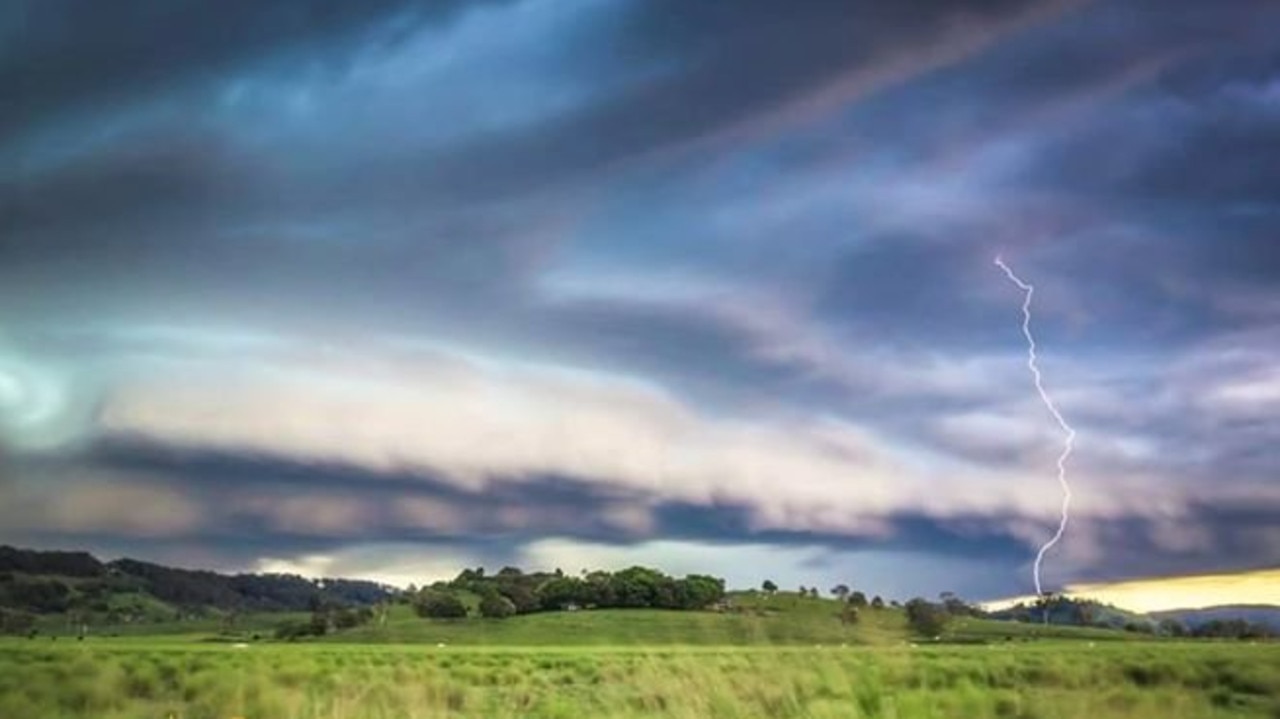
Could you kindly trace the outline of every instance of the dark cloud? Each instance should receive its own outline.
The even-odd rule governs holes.
[[[267,4],[242,0],[214,4],[186,1],[157,6],[144,0],[104,4],[79,0],[21,1],[8,5],[0,32],[10,39],[0,57],[0,87],[15,104],[0,127],[0,136],[72,113],[89,113],[175,90],[183,95],[253,64],[278,63],[295,69],[318,65],[338,73],[355,53],[369,50],[369,44],[390,46],[425,23],[441,23],[467,7],[486,4],[481,0],[374,0],[355,4],[325,0],[306,0]]]
[[[17,483],[1,487],[7,507],[46,515],[25,523],[9,516],[3,541],[58,546],[92,546],[104,551],[162,558],[199,548],[206,560],[226,568],[248,568],[261,558],[331,553],[357,545],[416,547],[425,553],[440,551],[456,557],[481,558],[494,565],[518,562],[523,548],[546,537],[621,548],[657,539],[702,544],[821,547],[830,552],[920,552],[967,561],[1003,564],[1011,569],[964,585],[967,593],[986,596],[1023,592],[1025,578],[1014,569],[1027,561],[1032,552],[1017,516],[975,514],[944,517],[907,513],[886,516],[887,530],[866,534],[760,529],[745,506],[664,502],[595,484],[554,477],[531,478],[468,492],[424,474],[373,473],[350,467],[292,463],[256,457],[116,441],[101,445],[88,456],[70,462],[49,460],[19,464]],[[1074,526],[1049,575],[1053,583],[1261,568],[1280,560],[1272,531],[1280,506],[1228,502],[1197,504],[1171,518],[1128,516],[1086,520]],[[146,510],[128,514],[104,499],[114,496],[145,503]],[[92,504],[75,499],[86,488],[98,490]],[[49,501],[32,504],[36,491]]]
[[[487,388],[526,390],[502,374],[537,365],[651,386],[709,436],[756,422],[780,432],[810,417],[853,423],[903,464],[995,472],[1029,468],[1052,435],[1001,431],[1031,417],[1016,292],[990,263],[1001,252],[1036,288],[1036,325],[1053,385],[1089,440],[1078,465],[1092,488],[1114,476],[1179,505],[1176,521],[1125,504],[1091,517],[1063,554],[1062,580],[1262,566],[1277,561],[1265,482],[1275,474],[1275,412],[1280,210],[1280,67],[1274,3],[865,2],[624,2],[574,6],[532,2],[378,0],[360,3],[18,2],[0,14],[0,218],[0,428],[7,432],[87,374],[104,394],[178,365],[213,387],[247,367],[323,375],[334,356],[366,358],[323,380],[361,382],[384,361],[422,367],[415,382],[440,370],[425,347],[448,346],[503,366]],[[424,470],[379,470],[223,449],[97,439],[90,421],[82,447],[0,455],[0,489],[47,522],[22,528],[18,540],[157,552],[166,541],[234,565],[369,542],[407,543],[500,562],[550,536],[616,546],[651,540],[913,551],[1014,564],[1024,560],[1033,521],[1019,514],[886,510],[876,524],[835,533],[829,523],[780,530],[759,519],[768,506],[664,498],[604,477],[538,469],[470,489]],[[101,494],[32,492],[40,476],[66,488],[116,487],[200,522],[151,521]],[[478,413],[520,404],[480,392]],[[803,487],[806,477],[776,477],[777,486]],[[1091,556],[1089,543],[1120,550]]]
[[[947,346],[959,343],[988,346],[1008,339],[1008,322],[993,322],[989,302],[974,301],[975,296],[988,294],[987,290],[999,276],[995,274],[992,259],[1000,249],[989,244],[910,236],[890,236],[877,238],[831,263],[822,283],[816,309],[833,322],[847,326],[854,339],[902,345],[914,348]],[[1014,313],[1017,309],[1017,289],[1010,287],[1008,292]]]

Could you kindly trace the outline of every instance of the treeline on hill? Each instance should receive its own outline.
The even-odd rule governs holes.
[[[605,608],[647,608],[677,610],[696,610],[709,608],[725,599],[725,583],[723,579],[704,575],[689,575],[683,578],[675,578],[653,569],[636,566],[616,572],[594,571],[580,577],[566,575],[559,570],[552,572],[526,572],[514,567],[504,567],[495,574],[487,576],[483,568],[463,570],[453,581],[436,583],[410,595],[410,600],[419,616],[437,618],[462,618],[470,613],[462,595],[469,594],[479,598],[477,610],[482,617],[500,618],[537,612]]]
[[[634,567],[614,573],[598,571],[579,577],[568,576],[559,570],[552,572],[526,572],[514,567],[506,567],[489,576],[483,567],[464,570],[452,581],[440,581],[421,589],[411,588],[397,599],[411,604],[419,617],[437,619],[465,619],[475,611],[481,618],[498,619],[538,612],[615,608],[649,608],[679,610],[705,609],[725,600],[724,579],[701,575],[674,578],[653,569]],[[385,603],[372,608],[364,607],[356,609],[325,605],[314,609],[309,620],[285,622],[275,630],[276,639],[293,640],[326,634],[375,621],[384,622],[388,608]]]
[[[1046,621],[1050,624],[1113,629],[1134,633],[1174,637],[1250,639],[1266,639],[1280,636],[1275,629],[1262,622],[1250,622],[1243,619],[1217,619],[1196,625],[1187,624],[1172,618],[1156,619],[1091,600],[1076,599],[1050,593],[1032,604],[1020,603],[1009,608],[987,614],[990,618],[1035,623]]]
[[[370,581],[338,579],[312,580],[289,574],[248,574],[226,575],[210,571],[178,569],[130,559],[122,559],[104,563],[86,552],[36,551],[0,546],[0,624],[0,628],[12,633],[14,626],[29,623],[25,615],[73,613],[111,623],[163,619],[213,610],[223,613],[254,611],[314,611],[323,606],[365,606],[391,599],[395,589]],[[167,612],[168,616],[156,616],[157,611]]]

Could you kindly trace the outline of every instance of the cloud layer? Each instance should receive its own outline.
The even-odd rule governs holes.
[[[20,2],[0,15],[0,88],[17,102],[0,124],[0,491],[5,541],[68,544],[155,556],[178,548],[215,566],[361,567],[384,545],[469,560],[553,562],[588,544],[619,558],[644,550],[697,558],[706,546],[770,553],[798,567],[810,551],[862,556],[958,557],[994,568],[968,590],[992,595],[1026,590],[1025,563],[1054,526],[1056,435],[1022,367],[1019,299],[990,263],[999,252],[1035,285],[1046,380],[1079,433],[1077,521],[1047,567],[1051,583],[1274,566],[1280,559],[1276,455],[1280,335],[1279,209],[1280,55],[1273,4],[1007,2],[797,3],[742,2],[720,7],[629,0],[375,1],[348,8],[301,1],[160,12],[147,3]]]

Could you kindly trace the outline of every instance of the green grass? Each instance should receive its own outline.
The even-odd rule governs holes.
[[[0,643],[0,717],[125,719],[125,717],[323,719],[462,717],[549,719],[575,717],[801,718],[892,719],[1019,717],[1026,719],[1111,718],[1205,719],[1280,716],[1280,646],[1235,644],[1042,642],[971,646],[659,648],[647,647],[469,648],[393,645],[311,644],[263,644],[240,650],[228,645],[97,641],[44,643],[9,639]]]
[[[802,598],[788,592],[769,597],[757,594],[735,594],[736,612],[691,612],[660,610],[603,610],[539,613],[502,620],[486,620],[474,616],[464,620],[424,620],[403,604],[392,608],[387,623],[368,625],[327,637],[322,641],[346,643],[412,643],[497,646],[741,646],[756,645],[785,646],[901,644],[909,640],[904,613],[899,609],[862,609],[857,625],[843,626],[839,620],[840,606],[835,600]],[[1133,640],[1136,636],[1113,630],[1030,624],[963,618],[953,622],[941,639],[954,642],[991,642],[1037,638],[1087,639],[1096,641]],[[198,619],[91,626],[90,634],[96,637],[163,637],[175,641],[212,638],[225,628],[222,619],[212,616]],[[308,613],[264,613],[239,616],[234,627],[238,637],[271,636],[275,627],[287,621],[306,621]],[[42,634],[74,637],[75,629],[64,617],[45,616],[38,622]],[[467,594],[463,598],[473,605],[479,600]]]
[[[856,627],[842,627],[834,611],[792,611],[782,614],[687,612],[656,610],[605,610],[544,613],[521,616],[505,620],[422,620],[405,607],[396,607],[385,625],[365,626],[329,637],[324,641],[345,642],[410,643],[505,646],[768,645],[863,644],[901,640],[906,625],[900,613],[888,611],[867,617]]]
[[[738,612],[686,612],[655,610],[606,610],[542,613],[501,620],[423,620],[405,606],[395,607],[385,625],[365,626],[324,639],[330,642],[390,643],[419,643],[476,646],[778,646],[873,645],[902,644],[909,639],[904,613],[900,609],[862,610],[858,624],[844,627],[839,620],[839,604],[833,600],[799,598],[793,595],[737,597]],[[1111,630],[1022,624],[966,618],[956,621],[942,637],[943,641],[1003,641],[1007,638],[1067,638],[1097,640],[1131,640],[1134,636]]]
[[[170,719],[342,719],[643,717],[813,719],[1076,719],[1280,719],[1280,644],[1159,641],[1113,631],[960,619],[936,642],[910,637],[901,610],[864,610],[857,626],[842,626],[834,602],[783,596],[738,596],[739,611],[726,613],[617,610],[537,614],[502,620],[427,621],[398,606],[387,622],[298,643],[260,641],[241,647],[218,639],[218,620],[96,628],[85,642],[70,637],[0,640],[0,719],[159,718]],[[270,625],[300,616],[256,615],[239,619],[239,637],[270,636]]]
[[[112,624],[108,625],[96,624],[90,625],[89,632],[91,638],[120,638],[139,637],[151,640],[162,638],[174,641],[186,641],[213,638],[226,628],[223,620],[217,616],[177,621],[141,622]],[[307,621],[310,613],[279,613],[251,614],[240,617],[236,620],[233,630],[235,634],[249,636],[256,633],[263,637],[270,637],[276,626],[288,621]],[[68,622],[66,617],[58,615],[42,616],[37,623],[41,636],[39,641],[48,641],[51,636],[58,636],[60,641],[73,640],[78,631],[75,625]]]

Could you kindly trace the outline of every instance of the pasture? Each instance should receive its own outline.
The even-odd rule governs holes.
[[[647,717],[893,719],[1013,717],[1045,719],[1280,717],[1280,646],[1218,643],[1038,641],[956,645],[664,647],[624,646],[509,647],[323,643],[234,645],[229,643],[123,638],[84,641],[6,640],[0,643],[0,717],[37,718],[310,719]]]
[[[394,607],[385,621],[295,642],[273,641],[271,626],[306,615],[245,615],[231,632],[208,620],[99,628],[81,642],[51,619],[35,639],[0,639],[0,718],[27,719],[259,719],[541,719],[591,717],[922,719],[1121,719],[1280,718],[1280,644],[1164,640],[1117,631],[956,618],[938,641],[914,638],[900,609],[864,610],[856,623],[841,623],[836,601],[785,596],[740,596],[734,613],[619,610],[538,613],[505,619],[423,620],[404,604]]]

